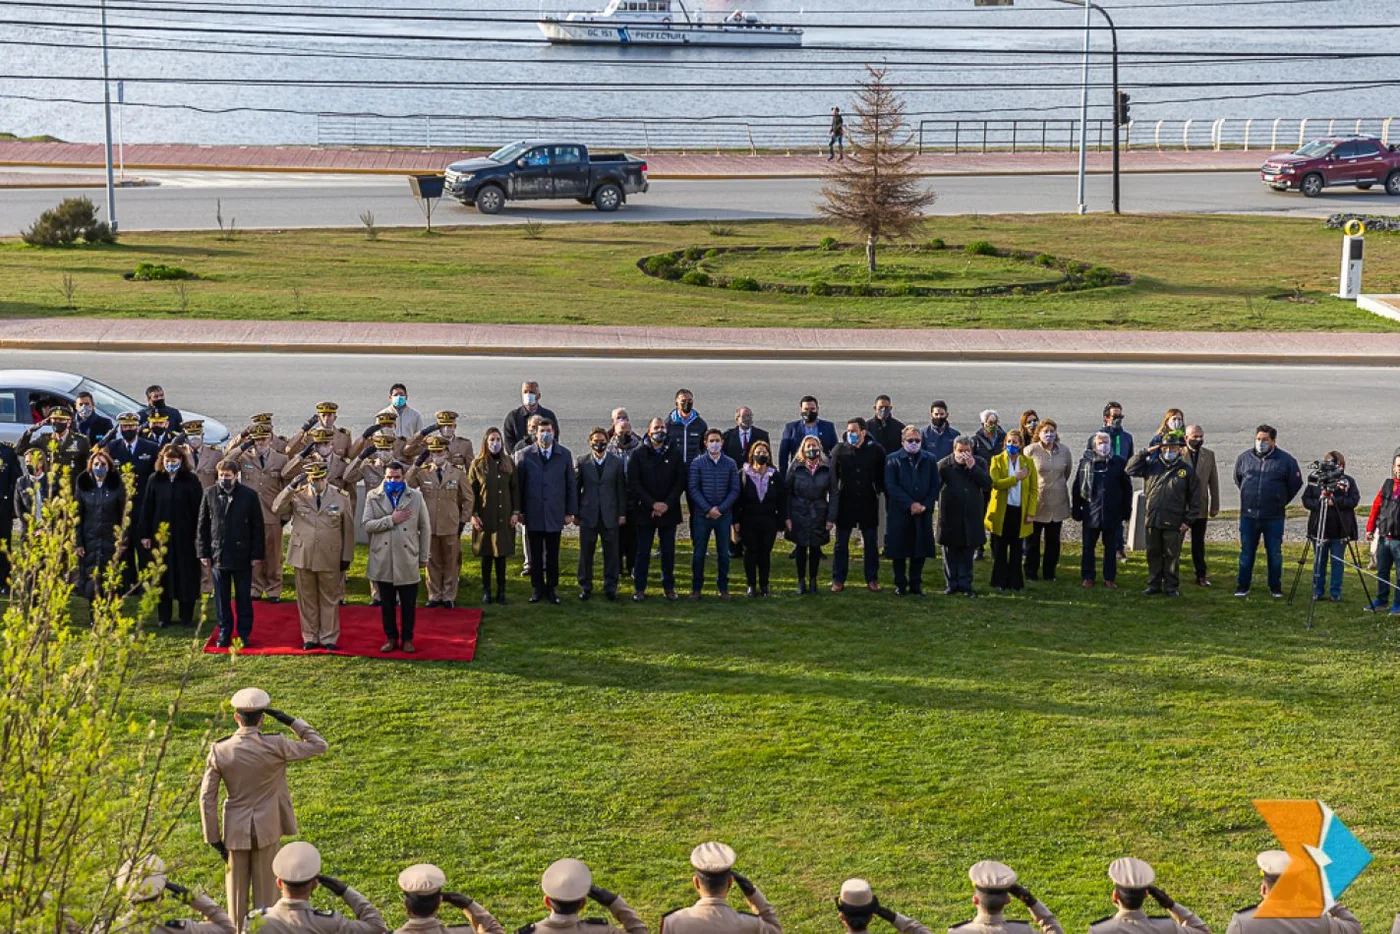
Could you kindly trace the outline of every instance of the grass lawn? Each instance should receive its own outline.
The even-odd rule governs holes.
[[[1391,922],[1400,843],[1394,625],[1362,612],[1356,580],[1348,578],[1345,604],[1320,606],[1317,629],[1303,629],[1304,607],[1259,597],[1232,599],[1229,548],[1211,554],[1218,586],[1174,602],[1140,597],[1145,563],[1137,556],[1122,570],[1119,592],[1079,589],[1076,553],[1066,553],[1060,581],[1033,585],[1033,597],[902,599],[863,590],[798,599],[782,542],[774,600],[631,605],[569,599],[559,608],[525,605],[526,584],[511,572],[511,607],[486,613],[478,659],[469,665],[340,659],[200,656],[187,718],[191,743],[222,699],[246,684],[265,687],[280,707],[320,728],[332,747],[325,757],[290,768],[302,834],[321,848],[328,868],[383,905],[391,927],[404,919],[393,890],[398,870],[421,859],[443,865],[453,886],[481,899],[511,929],[543,916],[537,878],[547,863],[565,854],[586,858],[600,883],[622,893],[650,921],[691,899],[686,854],[705,838],[729,841],[792,932],[835,931],[830,898],[847,875],[869,878],[882,900],[938,929],[971,916],[966,868],[983,857],[1007,861],[1073,932],[1110,911],[1106,865],[1131,853],[1154,862],[1164,888],[1222,932],[1232,909],[1253,903],[1258,881],[1253,854],[1273,843],[1250,798],[1322,797],[1378,857],[1345,898],[1370,930]],[[142,679],[141,703],[157,715],[182,667],[187,638],[164,630]],[[175,878],[222,892],[216,857],[200,842],[196,807],[165,858],[181,864]],[[467,599],[477,594],[474,569],[462,585]]]
[[[875,274],[868,277],[863,246],[835,251],[725,253],[701,261],[700,268],[730,278],[748,275],[763,284],[774,283],[809,286],[815,282],[862,284],[870,280],[876,285],[904,283],[941,289],[966,289],[993,286],[1010,286],[1063,279],[1063,273],[1006,257],[971,255],[961,250],[932,251],[895,247],[884,250]]]
[[[11,239],[0,244],[0,316],[118,316],[440,321],[599,325],[660,325],[924,328],[928,327],[1240,330],[1389,330],[1397,325],[1325,296],[1336,287],[1339,235],[1315,220],[1213,216],[1074,216],[1061,214],[931,218],[926,233],[952,244],[986,240],[998,247],[1049,252],[1063,259],[1103,265],[1134,277],[1132,284],[1064,294],[972,298],[811,296],[709,289],[649,278],[636,267],[641,257],[688,247],[811,245],[833,230],[815,222],[760,222],[731,225],[732,235],[713,236],[704,223],[546,226],[540,239],[529,239],[520,227],[458,228],[430,237],[411,230],[385,230],[373,243],[357,231],[285,231],[241,233],[229,243],[214,233],[129,233],[118,246],[38,250]],[[1373,236],[1368,244],[1368,290],[1400,292],[1400,237]],[[143,261],[180,265],[204,278],[188,283],[184,311],[175,283],[124,281],[121,276]],[[1271,299],[1297,291],[1306,302]],[[71,275],[72,310],[62,286]],[[899,253],[884,251],[893,264]]]

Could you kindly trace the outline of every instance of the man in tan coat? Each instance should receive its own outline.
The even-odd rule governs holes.
[[[866,880],[856,878],[847,880],[842,884],[837,902],[838,913],[844,929],[851,934],[862,934],[867,931],[871,918],[877,916],[887,921],[902,934],[930,934],[929,929],[917,921],[901,914],[878,901]]]
[[[264,525],[264,562],[253,567],[252,588],[253,596],[265,598],[274,603],[279,602],[283,587],[283,528],[273,509],[273,503],[284,485],[283,471],[288,462],[287,455],[272,449],[272,429],[266,425],[255,424],[249,431],[249,438],[238,446],[236,458],[241,466],[240,474],[241,482],[257,494],[262,506]]]
[[[329,748],[325,740],[306,722],[271,708],[268,693],[256,688],[246,688],[235,694],[231,701],[238,731],[211,744],[201,788],[201,814],[204,840],[225,860],[227,899],[231,916],[242,919],[248,911],[250,884],[253,905],[260,907],[271,904],[275,897],[273,862],[282,837],[297,834],[297,825],[286,778],[286,763],[318,756]],[[265,714],[290,727],[301,741],[294,741],[280,734],[264,734],[259,730]],[[220,783],[226,790],[221,822],[218,801]]]
[[[542,876],[541,887],[545,896],[545,904],[552,911],[548,917],[519,929],[516,934],[621,934],[621,930],[599,918],[581,919],[580,913],[590,897],[604,906],[628,934],[648,934],[648,927],[628,904],[618,895],[593,884],[590,870],[582,861],[575,859],[561,859],[551,864]]]
[[[416,864],[403,870],[397,878],[408,920],[395,934],[466,934],[469,930],[479,934],[506,934],[501,925],[487,909],[466,895],[444,890],[447,880],[442,870],[431,864]],[[443,902],[459,909],[471,921],[469,925],[444,925],[436,916]]]
[[[226,446],[228,450],[233,450],[252,439],[254,430],[260,427],[267,427],[270,448],[280,453],[287,453],[288,439],[284,436],[277,434],[273,426],[273,413],[263,412],[254,414],[249,417],[249,424],[241,429],[230,438]]]
[[[196,893],[168,879],[165,864],[158,856],[153,854],[134,862],[129,860],[121,867],[116,883],[131,904],[131,911],[117,921],[114,931],[149,932],[153,934],[235,934],[235,925],[227,913],[207,895]],[[172,920],[151,922],[150,917],[163,907],[167,893],[200,913],[204,921]],[[76,932],[82,930],[70,924],[69,929]]]
[[[400,649],[408,654],[416,651],[413,641],[417,592],[422,570],[427,565],[431,546],[432,525],[422,493],[408,487],[404,479],[405,469],[397,460],[385,466],[383,483],[367,492],[363,512],[363,526],[369,538],[368,578],[378,585],[382,622],[387,642],[379,650],[384,654]],[[396,605],[402,611],[396,621]]]
[[[329,482],[325,463],[314,461],[306,465],[305,472],[279,493],[274,502],[274,511],[279,517],[291,519],[291,537],[287,558],[294,570],[298,608],[305,651],[320,648],[336,651],[340,630],[338,610],[344,592],[343,573],[353,561],[355,544],[353,508],[349,496]]]
[[[433,424],[425,427],[412,438],[406,441],[402,450],[402,457],[409,459],[417,458],[426,448],[429,437],[436,435],[448,440],[447,459],[456,466],[467,469],[474,457],[473,445],[469,439],[460,436],[456,433],[458,413],[448,410],[436,411]]]
[[[1023,886],[1018,884],[1016,872],[1003,863],[988,860],[976,863],[969,869],[969,877],[974,887],[974,904],[977,910],[976,918],[948,928],[961,934],[1030,934],[1029,922],[1017,920],[1006,920],[1004,910],[1013,897],[1022,902],[1028,909],[1038,929],[1044,934],[1064,934],[1063,929],[1053,913]]]
[[[1206,539],[1209,521],[1219,515],[1221,504],[1219,474],[1215,452],[1204,446],[1205,434],[1201,425],[1189,425],[1185,430],[1187,452],[1186,457],[1190,462],[1200,485],[1202,502],[1200,513],[1190,528],[1191,550],[1197,586],[1211,587],[1206,559]]]
[[[1210,934],[1210,929],[1204,922],[1186,907],[1174,902],[1161,888],[1155,886],[1155,872],[1149,864],[1139,859],[1125,857],[1116,860],[1109,866],[1108,875],[1114,885],[1113,900],[1118,907],[1117,914],[1090,923],[1089,934]],[[1148,895],[1168,911],[1171,917],[1150,917],[1141,909]]]
[[[427,448],[407,474],[407,484],[421,493],[425,501],[433,530],[427,566],[428,607],[452,608],[455,604],[459,585],[462,553],[461,538],[462,528],[474,509],[474,496],[465,470],[450,461],[448,455],[449,442],[438,434],[428,438]]]
[[[1254,905],[1236,912],[1229,923],[1226,934],[1361,934],[1361,923],[1342,903],[1334,903],[1319,917],[1291,918],[1255,918],[1259,905]],[[1256,861],[1261,873],[1260,895],[1265,898],[1289,866],[1292,857],[1284,850],[1269,850],[1258,854]]]
[[[387,927],[377,909],[361,894],[335,877],[321,873],[322,863],[319,851],[309,843],[298,841],[289,844],[278,853],[273,863],[273,870],[281,897],[274,904],[256,909],[247,916],[246,931],[250,934],[301,934],[306,931],[315,934],[385,934]],[[353,920],[336,911],[313,909],[309,898],[318,887],[324,887],[342,899],[354,913]]]
[[[326,467],[328,483],[347,491],[345,476],[348,464],[347,459],[335,451],[335,436],[332,430],[318,427],[305,434],[305,441],[302,445],[289,447],[289,459],[282,471],[283,477],[288,479],[296,477],[302,471],[305,464],[312,462],[320,462]]]
[[[693,883],[701,897],[694,906],[670,912],[662,918],[661,934],[781,934],[781,926],[774,910],[764,896],[748,878],[733,871],[736,855],[733,849],[723,843],[707,842],[696,847],[691,854],[691,863],[694,870]],[[739,886],[747,903],[757,915],[738,912],[728,904],[727,895],[734,884]]]
[[[324,429],[331,432],[331,442],[333,451],[343,459],[349,458],[354,441],[347,430],[336,425],[338,413],[338,404],[331,401],[326,401],[316,404],[315,415],[304,423],[301,429],[288,440],[288,451],[298,451],[311,439],[311,433],[318,429]]]

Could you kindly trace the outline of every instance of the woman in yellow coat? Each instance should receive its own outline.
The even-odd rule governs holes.
[[[984,525],[992,536],[993,563],[991,585],[997,591],[1019,591],[1024,588],[1023,561],[1023,540],[1031,535],[1034,527],[1033,520],[1038,504],[1038,478],[1035,462],[1022,451],[1024,441],[1019,430],[1008,434],[1004,451],[993,456],[988,467],[993,487]]]

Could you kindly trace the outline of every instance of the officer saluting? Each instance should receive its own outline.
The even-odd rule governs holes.
[[[580,919],[579,914],[588,898],[592,898],[607,909],[629,934],[647,934],[648,928],[632,908],[619,896],[593,884],[591,873],[586,864],[579,860],[566,858],[556,861],[548,867],[542,877],[541,887],[545,895],[545,903],[551,910],[551,914],[545,919],[518,929],[517,934],[603,934],[620,931],[602,918]]]
[[[474,931],[478,934],[505,934],[501,925],[489,911],[469,897],[460,893],[443,891],[447,880],[442,870],[431,864],[416,864],[401,871],[397,881],[403,896],[403,902],[409,921],[394,934],[441,934]],[[445,925],[435,916],[443,902],[459,908],[470,921],[470,925]]]
[[[412,438],[405,442],[402,452],[404,458],[416,458],[423,450],[427,443],[424,439],[435,433],[447,441],[447,459],[460,468],[467,469],[474,457],[473,445],[469,439],[458,436],[456,432],[458,413],[448,410],[441,410],[434,413],[434,424],[424,427]]]
[[[1335,903],[1320,917],[1291,918],[1256,918],[1255,913],[1259,905],[1254,905],[1236,912],[1229,923],[1227,934],[1361,934],[1361,923],[1343,904]],[[1282,850],[1268,850],[1258,854],[1256,861],[1262,876],[1260,896],[1267,896],[1292,861],[1290,855]]]
[[[288,449],[294,451],[299,449],[310,440],[310,433],[317,428],[329,430],[332,434],[333,452],[343,458],[348,458],[353,443],[351,436],[347,430],[336,425],[338,414],[338,404],[332,401],[325,401],[317,404],[315,408],[315,414],[302,425],[301,430],[288,440]]]
[[[287,561],[294,569],[298,608],[305,650],[337,648],[340,629],[338,611],[344,588],[343,572],[349,568],[354,555],[354,518],[351,500],[343,491],[329,484],[326,465],[318,460],[306,463],[304,473],[278,494],[273,503],[273,511],[278,517],[292,519]]]
[[[862,879],[848,879],[842,884],[837,901],[838,912],[846,931],[856,934],[867,931],[872,917],[877,916],[887,921],[903,934],[930,934],[929,929],[913,919],[898,913],[879,902],[867,881]]]
[[[169,880],[166,875],[164,861],[153,854],[133,863],[130,859],[121,867],[116,881],[118,889],[123,890],[132,907],[130,912],[118,921],[114,930],[133,931],[145,929],[137,926],[156,911],[167,893],[199,912],[205,921],[175,920],[156,922],[148,929],[151,934],[235,934],[235,927],[228,914],[206,895],[191,893],[187,888]]]
[[[1124,857],[1116,860],[1109,866],[1108,875],[1114,886],[1113,901],[1119,907],[1118,914],[1090,923],[1090,934],[1184,934],[1187,930],[1199,934],[1210,934],[1210,928],[1186,907],[1174,902],[1161,888],[1155,886],[1155,872],[1149,864],[1139,859]],[[1149,917],[1141,908],[1149,895],[1170,913],[1171,917]]]
[[[189,452],[194,472],[205,490],[211,488],[217,481],[217,466],[224,456],[216,446],[205,446],[204,439],[202,418],[185,421],[183,431],[185,446]]]
[[[253,906],[262,907],[272,903],[276,894],[273,861],[282,837],[298,833],[285,773],[287,762],[315,757],[328,749],[326,741],[306,722],[271,708],[268,693],[256,688],[244,688],[230,699],[238,731],[211,744],[201,788],[201,814],[204,840],[225,860],[227,898],[231,915],[240,919],[248,913],[250,884]],[[291,728],[301,741],[259,731],[265,713]],[[220,820],[218,797],[221,782],[227,793]]]
[[[695,905],[663,915],[661,934],[780,934],[781,926],[774,910],[764,896],[748,878],[733,871],[736,855],[733,849],[723,843],[705,842],[692,851],[690,860],[694,871],[693,884],[701,896]],[[753,908],[757,915],[735,911],[727,902],[728,892],[734,883],[739,886],[748,905]]]
[[[309,843],[298,841],[289,844],[279,851],[272,865],[281,897],[275,904],[252,911],[247,916],[246,930],[251,934],[290,934],[307,931],[328,934],[385,934],[387,927],[377,909],[360,893],[332,876],[321,874],[322,862],[319,852]],[[312,908],[309,898],[318,887],[324,887],[342,899],[351,908],[355,917],[351,919],[336,911]]]
[[[1009,921],[1004,918],[1004,910],[1013,897],[1027,906],[1037,926],[1043,934],[1064,934],[1063,929],[1053,913],[1023,886],[1019,885],[1015,871],[1003,863],[988,860],[976,863],[968,870],[975,892],[973,901],[978,915],[973,919],[951,927],[948,931],[960,934],[1001,934],[1005,932],[1020,932],[1028,934],[1031,925],[1024,921]]]
[[[408,486],[418,489],[423,496],[433,529],[427,562],[428,607],[453,608],[460,582],[462,551],[461,536],[464,525],[474,510],[474,495],[465,470],[448,460],[448,440],[436,434],[428,439],[427,448],[406,474]]]

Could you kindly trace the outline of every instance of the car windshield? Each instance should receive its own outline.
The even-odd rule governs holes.
[[[1300,156],[1307,158],[1316,158],[1324,155],[1331,151],[1335,145],[1333,142],[1322,140],[1313,140],[1296,150],[1294,154]]]
[[[513,161],[530,148],[529,144],[524,142],[515,142],[502,147],[489,155],[487,158],[491,161],[504,164]]]
[[[84,378],[75,390],[74,395],[85,390],[93,395],[95,408],[104,415],[114,417],[125,412],[136,412],[142,407],[141,403],[99,382]]]

